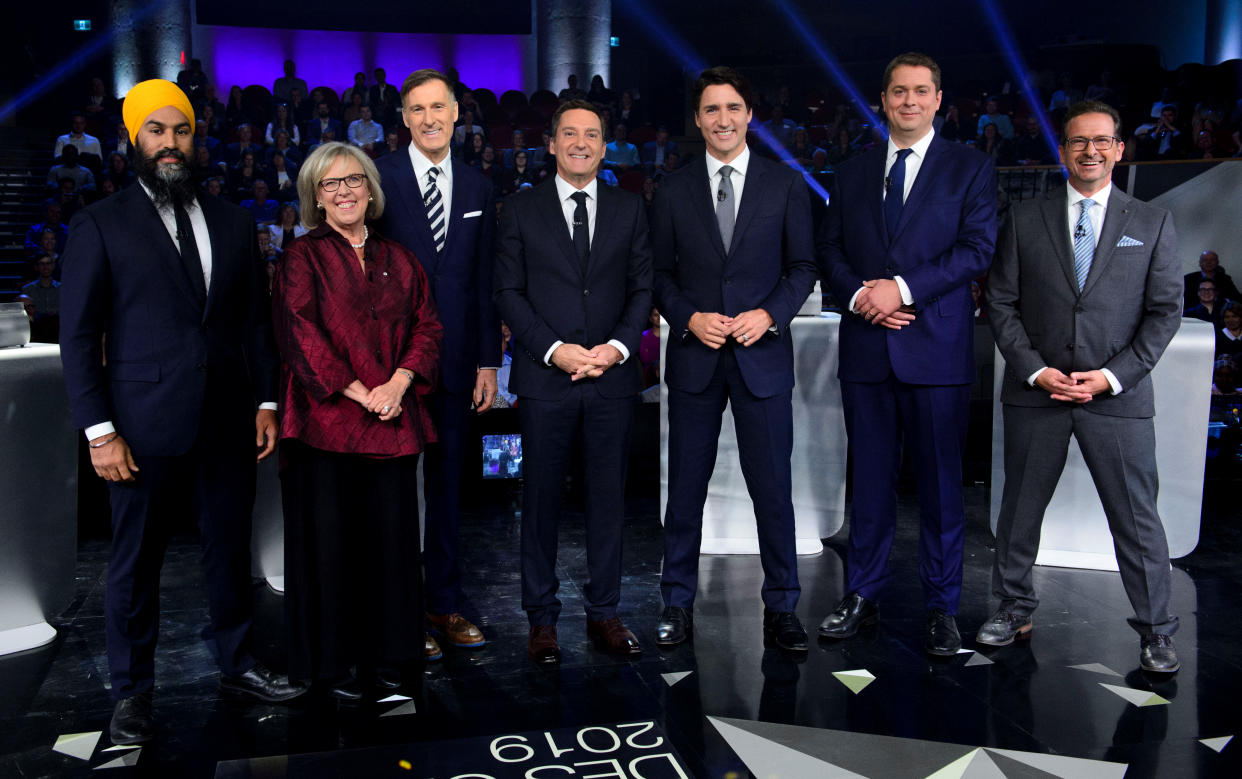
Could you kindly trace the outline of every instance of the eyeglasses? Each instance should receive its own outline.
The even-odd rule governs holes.
[[[319,186],[324,192],[336,192],[342,182],[350,189],[356,189],[360,187],[367,181],[367,177],[363,174],[352,174],[342,177],[321,179]]]
[[[1119,140],[1116,136],[1099,136],[1089,139],[1085,137],[1071,137],[1066,140],[1065,144],[1071,151],[1078,152],[1086,150],[1089,143],[1098,151],[1106,151],[1112,149]]]

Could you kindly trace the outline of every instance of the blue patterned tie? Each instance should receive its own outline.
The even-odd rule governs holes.
[[[912,149],[898,149],[896,160],[890,170],[889,175],[886,179],[884,207],[886,225],[890,239],[895,235],[904,203],[905,191],[905,161]]]
[[[1096,203],[1091,199],[1087,198],[1080,201],[1081,213],[1074,232],[1074,268],[1079,290],[1082,290],[1090,270],[1095,249],[1094,231],[1090,217],[1090,210]]]

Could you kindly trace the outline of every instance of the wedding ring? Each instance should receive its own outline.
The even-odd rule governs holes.
[[[748,342],[749,338],[748,334],[744,334],[740,337],[743,342]]]
[[[382,409],[382,413],[386,414],[389,413],[391,407],[389,406],[384,406]]]

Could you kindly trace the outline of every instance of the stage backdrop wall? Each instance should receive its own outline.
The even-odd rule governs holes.
[[[488,88],[498,93],[512,89],[530,92],[528,85],[536,83],[535,58],[526,51],[534,45],[534,35],[513,35],[381,33],[241,27],[193,24],[192,49],[224,102],[230,86],[258,84],[270,89],[280,75],[285,58],[295,60],[298,74],[310,87],[329,86],[339,94],[352,84],[354,72],[365,71],[368,85],[375,83],[371,73],[377,66],[385,69],[388,82],[399,87],[405,76],[415,69],[456,67],[464,84]]]

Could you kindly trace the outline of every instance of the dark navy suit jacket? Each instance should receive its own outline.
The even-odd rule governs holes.
[[[520,191],[505,200],[498,233],[494,284],[496,304],[512,332],[517,346],[512,362],[510,388],[518,395],[544,400],[561,400],[571,391],[571,376],[555,366],[545,365],[544,356],[556,341],[593,347],[615,339],[626,345],[631,359],[637,360],[642,331],[647,327],[651,306],[652,267],[645,210],[640,196],[601,184],[597,188],[598,204],[587,270],[584,275],[564,215],[553,178],[532,189]],[[640,373],[627,364],[610,368],[600,378],[579,380],[595,383],[601,395],[616,399],[640,392]]]
[[[670,175],[659,190],[653,214],[652,241],[655,270],[655,299],[662,316],[671,324],[664,376],[671,387],[693,393],[702,392],[714,374],[721,353],[708,347],[688,330],[689,317],[698,311],[733,315],[761,307],[773,318],[777,330],[748,348],[735,348],[736,361],[751,394],[767,398],[792,389],[794,382],[792,339],[788,335],[789,324],[807,298],[816,276],[808,189],[800,173],[751,153],[730,248],[726,251],[721,239],[703,157]]]
[[[188,451],[205,425],[235,427],[253,446],[256,403],[277,400],[277,366],[263,264],[258,258],[253,217],[238,207],[208,195],[198,197],[211,238],[212,276],[205,307],[200,305],[178,251],[153,204],[140,186],[132,186],[96,203],[75,215],[64,255],[61,316],[61,355],[74,423],[82,429],[111,419],[136,456],[177,456]]]
[[[378,226],[383,235],[399,242],[417,256],[430,283],[444,334],[440,352],[440,372],[442,385],[454,393],[473,392],[478,367],[501,367],[501,338],[499,320],[491,298],[495,216],[491,183],[476,170],[453,159],[452,199],[443,253],[437,254],[420,187],[407,149],[397,153],[382,156],[376,163],[387,204]]]
[[[865,280],[890,279],[899,274],[911,290],[916,310],[916,321],[898,332],[868,323],[862,316],[844,312],[841,324],[839,378],[844,381],[881,382],[891,374],[905,383],[933,385],[964,384],[974,382],[973,337],[974,323],[970,281],[989,270],[997,231],[995,169],[991,159],[977,150],[943,140],[937,134],[932,141],[903,208],[895,235],[889,238],[884,220],[883,195],[886,143],[842,164],[838,170],[828,212],[817,241],[822,276],[843,308]]]

